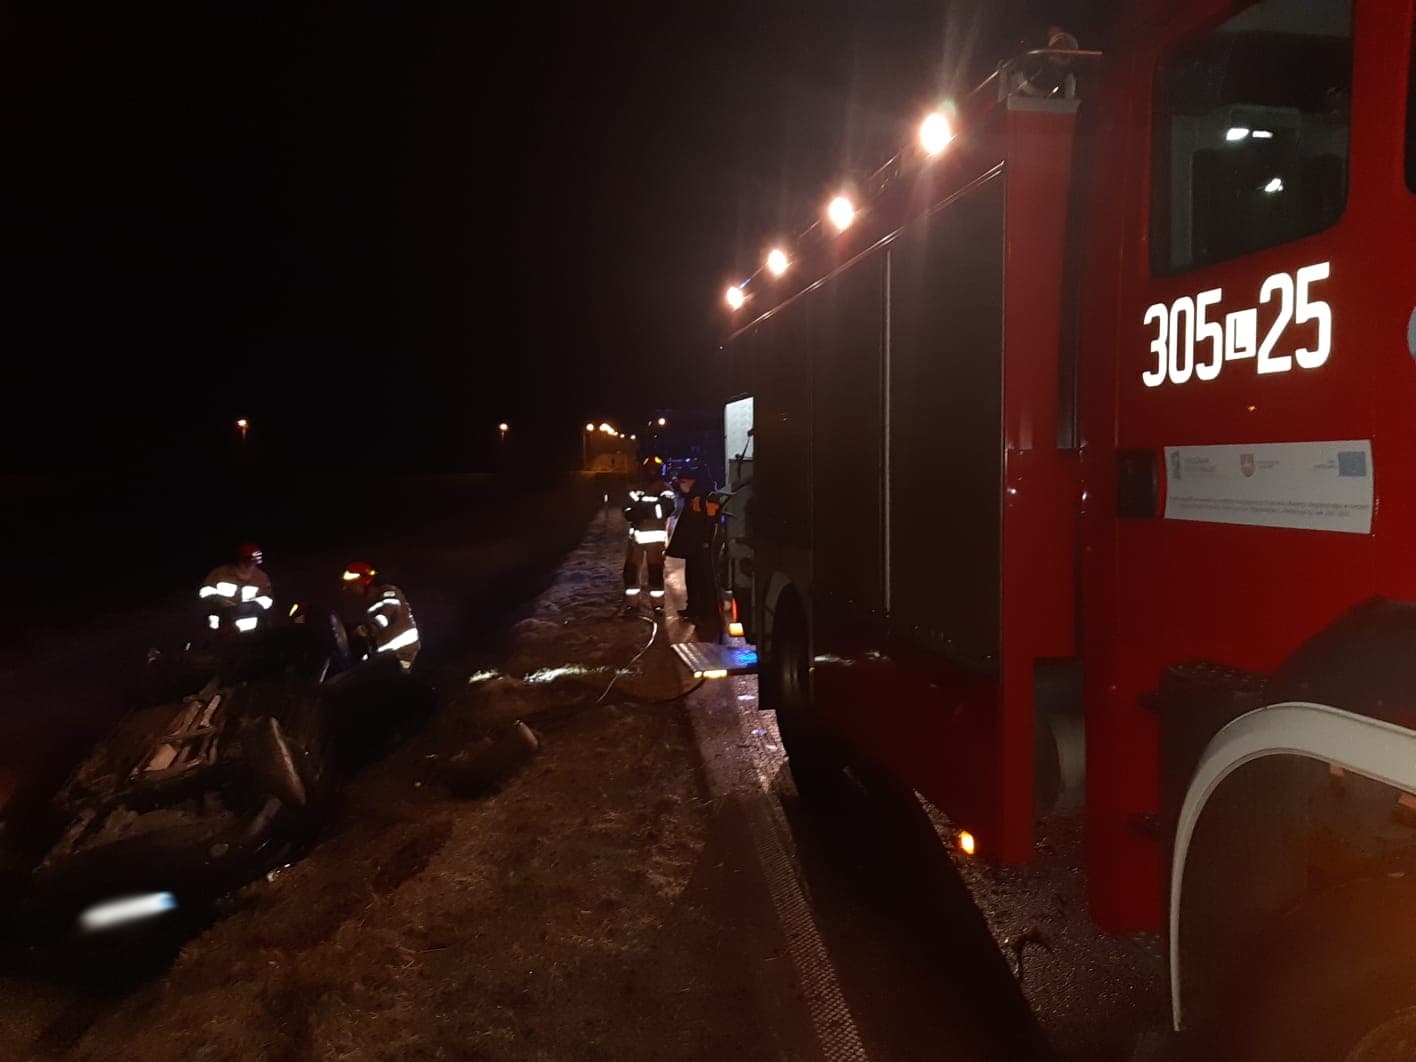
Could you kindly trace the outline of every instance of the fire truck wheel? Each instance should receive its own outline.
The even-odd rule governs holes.
[[[1251,952],[1258,967],[1251,967],[1252,998],[1235,1006],[1224,1040],[1238,1049],[1231,1057],[1259,1062],[1332,1059],[1336,1062],[1396,1062],[1416,1058],[1416,953],[1410,943],[1416,933],[1416,878],[1407,873],[1355,881],[1310,897],[1259,937]]]
[[[848,791],[844,760],[813,717],[809,681],[810,670],[808,640],[804,614],[795,597],[785,597],[777,608],[772,659],[777,697],[777,721],[792,777],[803,800],[826,811],[838,807]]]

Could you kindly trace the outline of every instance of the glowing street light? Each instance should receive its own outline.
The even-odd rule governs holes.
[[[602,422],[599,426],[599,430],[603,433],[610,434],[614,434],[615,430],[609,422]]]
[[[745,295],[740,286],[732,285],[727,288],[725,296],[726,301],[730,308],[735,311],[742,308],[745,302]]]
[[[949,120],[943,113],[935,112],[927,116],[920,126],[919,135],[922,148],[930,156],[937,155],[945,149],[954,137]]]
[[[587,423],[585,426],[585,432],[592,432],[596,429],[593,423]]]
[[[505,437],[509,429],[509,425],[505,422],[498,423],[499,441],[504,441]]]
[[[773,276],[779,277],[784,274],[790,264],[787,254],[780,248],[773,248],[769,253],[766,260],[767,267]]]
[[[249,421],[245,418],[240,418],[236,420],[235,425],[240,433],[243,444],[246,439],[249,426]]]
[[[832,199],[827,208],[827,214],[829,219],[838,232],[842,232],[852,224],[855,218],[855,208],[850,198],[844,195],[839,195]]]
[[[656,420],[657,426],[662,428],[667,426],[667,419],[661,416]]]

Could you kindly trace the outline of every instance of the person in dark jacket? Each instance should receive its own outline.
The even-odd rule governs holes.
[[[712,488],[701,466],[690,465],[680,472],[675,484],[681,495],[681,505],[669,544],[668,555],[684,559],[687,607],[679,611],[680,616],[700,621],[712,621],[717,616],[716,599],[710,551],[719,507],[710,497]]]

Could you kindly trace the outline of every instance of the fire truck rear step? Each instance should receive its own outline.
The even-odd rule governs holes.
[[[717,679],[735,675],[756,673],[758,662],[756,650],[749,646],[736,646],[707,642],[674,643],[672,648],[696,679]]]

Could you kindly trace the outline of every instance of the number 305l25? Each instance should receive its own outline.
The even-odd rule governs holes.
[[[1280,272],[1267,277],[1260,288],[1258,301],[1262,306],[1277,301],[1277,315],[1261,341],[1258,336],[1258,307],[1252,306],[1226,313],[1220,308],[1224,291],[1218,287],[1148,307],[1143,324],[1156,330],[1150,345],[1154,363],[1141,374],[1146,387],[1217,379],[1226,362],[1255,359],[1258,374],[1288,373],[1296,364],[1299,369],[1315,369],[1327,362],[1332,346],[1333,319],[1330,304],[1316,297],[1315,286],[1330,278],[1330,262],[1323,262],[1299,268],[1295,273]],[[1289,349],[1282,343],[1289,324],[1303,325],[1316,322],[1316,345]]]

